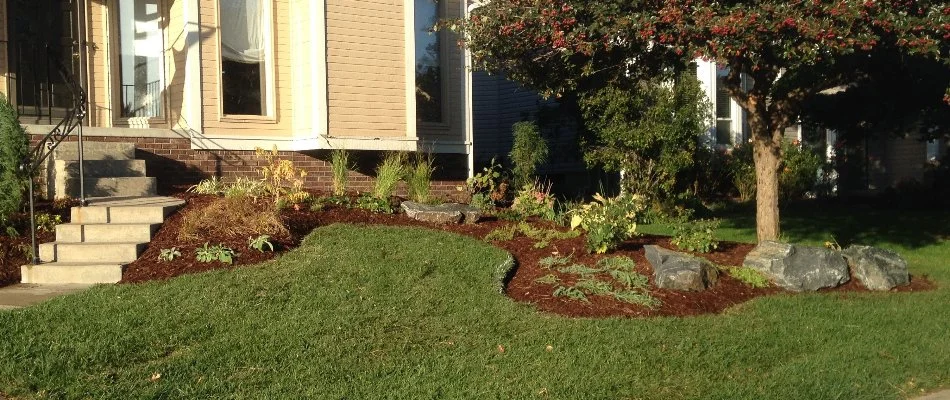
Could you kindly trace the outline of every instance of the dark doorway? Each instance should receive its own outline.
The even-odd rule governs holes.
[[[82,87],[83,45],[80,13],[82,0],[7,0],[9,50],[11,99],[17,107],[22,123],[41,124],[56,124],[72,107],[77,96],[66,82],[73,79]]]

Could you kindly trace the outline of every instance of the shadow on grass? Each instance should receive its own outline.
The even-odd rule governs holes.
[[[781,207],[782,240],[794,242],[823,242],[834,238],[842,246],[853,244],[893,244],[911,248],[919,248],[950,239],[950,208],[937,206],[916,206],[904,204],[891,204],[880,202],[849,202],[838,200],[816,200],[792,203]],[[755,212],[753,204],[745,204],[720,213],[716,216],[723,219],[722,227],[735,229],[743,236],[755,237]]]

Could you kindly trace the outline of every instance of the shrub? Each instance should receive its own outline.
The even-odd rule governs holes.
[[[607,171],[623,171],[622,185],[625,189],[654,201],[664,202],[683,189],[677,180],[678,175],[690,169],[695,161],[700,138],[711,120],[711,107],[695,77],[683,73],[673,84],[662,78],[633,83],[629,86],[609,86],[584,96],[581,103],[585,124],[593,135],[585,144],[585,160],[590,164],[603,166]]]
[[[430,196],[432,176],[435,170],[434,158],[431,154],[425,153],[416,153],[415,157],[411,165],[407,168],[406,179],[408,187],[408,194],[410,199],[417,202],[426,203],[432,200]]]
[[[685,251],[707,253],[714,249],[718,248],[718,243],[715,239],[714,232],[720,224],[720,220],[708,219],[691,220],[688,213],[674,223],[671,243],[680,249]]]
[[[536,123],[523,121],[515,123],[512,127],[513,135],[513,144],[509,155],[512,165],[512,171],[514,179],[514,183],[519,186],[529,185],[536,180],[536,171],[547,159],[549,151],[548,146],[541,134]]]
[[[781,197],[786,200],[801,198],[807,193],[816,191],[824,165],[821,155],[809,147],[790,142],[783,142],[782,146],[783,158],[783,166],[779,174],[779,187]],[[728,168],[732,178],[732,182],[739,195],[740,201],[749,201],[755,197],[756,187],[756,176],[753,158],[752,144],[745,143],[737,146],[732,150]]]
[[[466,187],[471,195],[471,205],[484,210],[492,208],[499,203],[506,201],[509,195],[507,179],[504,174],[502,166],[492,159],[489,165],[483,168],[483,171],[466,180]]]
[[[282,195],[288,192],[301,192],[307,172],[297,168],[291,160],[279,159],[276,145],[269,151],[260,148],[256,148],[255,153],[258,159],[264,161],[264,165],[259,170],[267,192],[273,196],[275,204],[281,203],[281,199]]]
[[[738,193],[740,201],[749,201],[755,198],[756,192],[756,174],[753,159],[753,152],[752,145],[748,143],[744,143],[738,145],[733,148],[728,163],[728,168],[732,183]]]
[[[517,193],[511,206],[511,210],[517,213],[522,217],[530,217],[534,216],[553,221],[557,215],[555,209],[555,198],[550,194],[551,185],[544,186],[537,181],[532,184],[527,184]]]
[[[265,201],[257,201],[248,197],[217,198],[204,208],[189,211],[183,217],[182,226],[179,233],[179,240],[199,240],[219,237],[240,238],[255,235],[266,234],[276,237],[288,235],[288,231],[281,221],[276,204]]]
[[[24,162],[28,162],[30,153],[29,138],[19,122],[17,113],[15,109],[1,93],[0,95],[0,225],[5,225],[12,214],[21,210],[24,202],[24,195],[30,178],[27,172],[21,168]]]
[[[623,194],[614,198],[605,198],[598,194],[594,196],[594,201],[586,204],[575,210],[571,220],[571,229],[580,227],[587,231],[586,240],[586,247],[589,252],[604,253],[615,248],[622,242],[636,235],[637,219],[637,214],[644,209],[643,197],[637,195]]]
[[[352,166],[349,160],[349,153],[344,149],[337,149],[332,151],[331,156],[331,164],[333,191],[333,196],[341,196],[345,195],[348,182],[348,172]]]
[[[388,201],[393,194],[398,183],[404,175],[406,158],[404,153],[396,152],[388,152],[376,169],[377,174],[373,194],[374,197]]]

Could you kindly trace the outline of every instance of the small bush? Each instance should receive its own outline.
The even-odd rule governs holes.
[[[352,166],[349,159],[349,153],[344,149],[337,149],[332,151],[331,156],[331,164],[333,192],[333,196],[341,196],[345,195],[348,182],[348,172]]]
[[[492,159],[489,165],[483,169],[483,171],[466,180],[466,187],[471,195],[471,205],[484,210],[488,210],[500,203],[506,202],[509,196],[508,190],[509,186],[502,166]]]
[[[510,209],[523,217],[537,217],[548,220],[555,220],[557,215],[555,209],[555,198],[550,194],[551,185],[544,186],[538,182],[531,184],[527,184],[517,193]]]
[[[674,224],[671,243],[680,249],[685,251],[707,253],[717,248],[719,243],[715,239],[714,233],[720,224],[720,220],[708,219],[691,220],[688,216],[684,216]]]
[[[374,197],[388,201],[395,191],[397,185],[404,175],[406,158],[404,153],[396,152],[391,152],[386,154],[379,166],[375,169],[377,174],[373,194]]]
[[[304,178],[307,176],[307,171],[297,168],[291,160],[281,159],[280,160],[276,145],[269,151],[259,148],[255,148],[255,154],[258,159],[264,162],[264,166],[260,167],[259,172],[262,177],[266,190],[274,199],[275,204],[281,203],[283,195],[289,192],[298,193],[303,191]]]
[[[42,232],[54,232],[57,225],[62,224],[62,219],[60,215],[51,214],[45,213],[37,213],[35,216],[35,222],[37,231]]]
[[[414,201],[422,203],[427,203],[431,201],[431,184],[432,176],[435,170],[434,158],[431,154],[425,153],[417,153],[411,165],[407,168],[406,179],[409,198]]]
[[[24,129],[20,124],[16,110],[1,93],[0,96],[0,225],[6,225],[11,214],[21,211],[25,198],[25,193],[30,178],[27,172],[21,168],[22,164],[29,161],[30,148],[29,143],[29,138]]]
[[[644,209],[643,198],[637,195],[623,194],[614,198],[604,198],[598,194],[594,196],[595,201],[586,204],[575,210],[571,222],[572,230],[580,227],[587,231],[586,240],[586,247],[589,252],[604,253],[615,248],[624,241],[636,235],[637,222],[637,214]]]
[[[388,197],[384,199],[367,194],[362,194],[356,201],[355,207],[361,209],[376,213],[381,213],[390,214],[394,211],[389,201]]]
[[[533,122],[522,122],[515,123],[512,127],[513,135],[513,144],[509,155],[512,165],[512,170],[514,178],[514,183],[519,186],[530,185],[536,178],[536,171],[547,159],[549,151],[548,146],[541,134],[537,125]]]
[[[206,207],[190,211],[183,216],[182,226],[179,235],[179,240],[202,240],[218,237],[241,238],[253,235],[267,234],[273,237],[287,236],[288,231],[281,221],[276,204],[266,201],[256,201],[249,197],[231,197],[216,199]]]

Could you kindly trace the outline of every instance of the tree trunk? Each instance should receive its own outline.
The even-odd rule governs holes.
[[[780,235],[779,192],[779,168],[781,164],[781,148],[782,132],[755,132],[756,127],[752,127],[753,131],[754,161],[756,173],[756,226],[757,240],[760,242],[768,240],[777,240]]]

